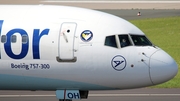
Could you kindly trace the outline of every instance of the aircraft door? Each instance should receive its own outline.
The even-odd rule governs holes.
[[[74,47],[75,33],[77,24],[75,23],[70,22],[66,22],[61,25],[61,26],[59,38],[59,46],[58,53],[59,55],[57,60],[60,62],[74,62],[76,61],[76,57],[74,55]]]

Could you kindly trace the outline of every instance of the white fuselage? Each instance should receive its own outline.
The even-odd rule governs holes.
[[[156,84],[162,83],[174,77],[177,72],[177,64],[170,56],[158,47],[151,45],[136,45],[132,35],[145,37],[143,32],[133,25],[125,20],[112,15],[96,11],[81,8],[58,6],[45,6],[41,5],[37,6],[14,6],[0,6],[0,10],[1,14],[0,19],[0,35],[1,33],[0,52],[0,89],[5,90],[9,89],[14,90],[55,90],[59,89],[82,90],[102,90],[135,88],[149,86]],[[131,45],[124,47],[121,46],[120,38],[121,34],[127,36]],[[114,39],[115,47],[110,45],[105,45],[107,36],[115,37]]]

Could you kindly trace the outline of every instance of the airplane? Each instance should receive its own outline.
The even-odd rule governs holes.
[[[55,91],[57,99],[60,101],[71,101],[74,99],[87,99],[90,90],[117,90],[138,88],[151,86],[166,82],[174,77],[178,71],[178,66],[173,58],[159,47],[154,45],[139,28],[127,21],[117,16],[94,10],[75,7],[44,5],[0,5],[0,10],[1,14],[0,19],[0,50],[0,90],[25,90],[36,91],[40,90],[45,91]]]

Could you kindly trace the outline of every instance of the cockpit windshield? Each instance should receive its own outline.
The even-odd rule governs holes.
[[[133,41],[135,46],[152,46],[152,43],[143,35],[130,35]]]
[[[111,36],[107,36],[105,39],[105,44],[106,46],[110,46],[113,47],[118,48],[117,45],[115,37],[115,35]]]
[[[129,36],[127,35],[118,35],[120,42],[121,49],[123,47],[124,47],[132,45],[129,39]]]
[[[147,39],[145,35],[136,35],[126,34],[123,34],[119,35],[115,35],[107,36],[105,39],[105,44],[103,45],[112,47],[117,48],[121,48],[129,46],[153,46],[153,44]]]

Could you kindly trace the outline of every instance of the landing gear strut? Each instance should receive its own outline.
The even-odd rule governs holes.
[[[73,100],[67,99],[59,99],[59,101],[71,101]]]

